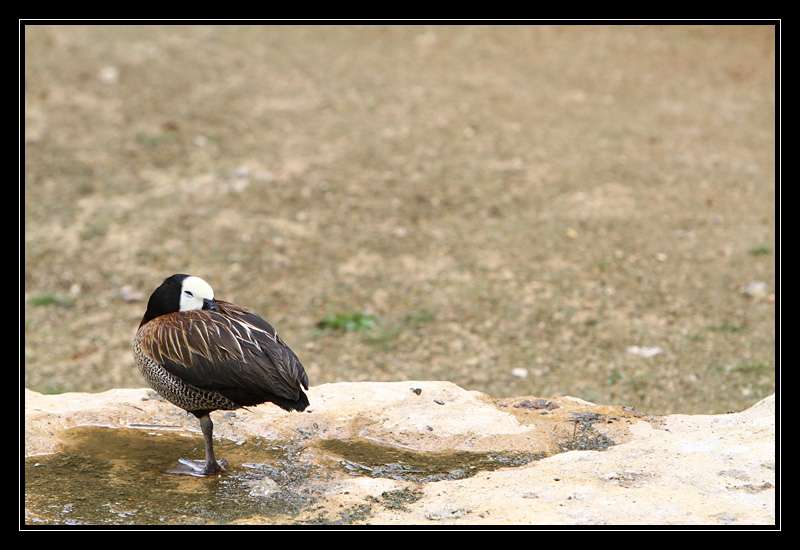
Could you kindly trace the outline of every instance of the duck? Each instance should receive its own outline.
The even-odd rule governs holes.
[[[192,475],[197,477],[217,475],[225,471],[224,460],[217,461],[213,447],[213,425],[210,414],[218,410],[234,410],[270,402],[287,411],[304,411],[310,404],[305,392],[309,387],[308,376],[298,356],[281,338],[273,326],[249,309],[215,298],[213,288],[202,278],[186,274],[174,274],[167,278],[150,295],[145,312],[133,340],[133,352],[139,371],[150,387],[169,402],[197,417],[205,442],[205,461],[179,458],[179,465],[169,473]]]

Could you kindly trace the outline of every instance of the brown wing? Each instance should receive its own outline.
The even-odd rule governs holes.
[[[302,410],[309,404],[301,388],[308,389],[308,378],[300,361],[291,349],[282,341],[273,327],[258,315],[233,304],[217,300],[218,312],[202,310],[172,313],[152,320],[140,328],[140,344],[144,352],[164,367],[168,372],[197,387],[219,392],[240,405],[253,405],[271,400],[284,408]]]

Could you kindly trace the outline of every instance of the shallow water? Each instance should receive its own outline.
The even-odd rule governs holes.
[[[295,468],[292,449],[280,442],[252,439],[241,445],[221,440],[215,442],[216,455],[228,461],[228,470],[225,475],[203,478],[167,474],[167,470],[175,466],[179,457],[200,459],[205,455],[202,436],[150,430],[118,429],[89,427],[68,430],[63,453],[28,458],[25,465],[26,523],[85,524],[182,524],[225,523],[248,516],[283,516],[296,513],[304,501],[303,496],[293,491],[291,473]],[[266,499],[255,484],[266,477],[274,477],[278,488]]]
[[[382,477],[405,481],[428,482],[468,478],[482,471],[489,471],[504,467],[521,466],[544,457],[544,453],[477,453],[471,452],[431,453],[413,452],[392,447],[381,446],[362,440],[325,440],[318,445],[323,450],[341,457],[338,465],[353,475],[364,475],[372,477]]]
[[[202,478],[169,474],[179,458],[201,459],[205,453],[201,434],[149,429],[125,429],[81,427],[65,431],[63,450],[57,454],[27,458],[25,466],[26,523],[88,525],[131,524],[224,524],[240,519],[257,518],[259,522],[294,523],[300,513],[316,504],[326,489],[326,481],[342,475],[379,477],[421,483],[470,477],[481,471],[526,464],[544,456],[536,453],[418,453],[358,440],[328,440],[313,444],[320,455],[315,464],[302,457],[303,448],[287,442],[252,438],[241,444],[225,440],[214,441],[217,457],[227,460],[227,471],[222,475]],[[323,512],[316,521],[323,523],[348,523],[362,518],[360,514],[329,517]]]

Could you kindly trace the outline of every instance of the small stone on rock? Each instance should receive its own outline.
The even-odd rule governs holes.
[[[597,413],[591,412],[575,412],[570,415],[570,419],[573,421],[585,423],[590,423],[598,421],[601,417],[601,415]]]
[[[253,481],[248,484],[250,488],[249,495],[253,497],[266,497],[273,494],[279,490],[278,484],[270,478],[264,478],[262,479]]]
[[[543,409],[552,410],[558,408],[560,406],[548,400],[542,399],[537,399],[535,400],[523,400],[513,406],[516,408],[539,409]]]

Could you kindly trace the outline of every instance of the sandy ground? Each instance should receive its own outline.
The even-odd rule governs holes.
[[[49,393],[143,386],[129,347],[149,294],[168,274],[197,274],[213,284],[218,297],[250,306],[274,323],[305,364],[312,382],[419,379],[447,380],[498,396],[570,394],[601,403],[624,403],[652,413],[716,413],[742,409],[774,391],[774,58],[774,33],[771,27],[539,27],[494,28],[28,27],[25,32],[25,269],[25,385]],[[368,312],[380,319],[377,327],[364,332],[321,331],[315,325],[327,314]],[[630,346],[661,348],[652,358],[632,354]],[[766,283],[750,296],[741,290],[752,281]]]

